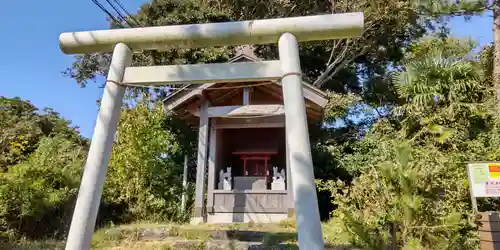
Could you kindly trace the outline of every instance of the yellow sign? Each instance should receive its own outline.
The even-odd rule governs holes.
[[[478,162],[474,163],[468,163],[468,170],[469,180],[472,196],[473,197],[500,197],[500,162]]]
[[[500,179],[500,164],[496,163],[491,163],[493,164],[488,164],[488,168],[490,177],[496,179]]]

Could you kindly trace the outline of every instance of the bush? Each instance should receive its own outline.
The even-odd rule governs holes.
[[[9,168],[8,172],[0,174],[0,231],[4,237],[16,237],[23,236],[28,237],[59,236],[65,232],[69,225],[70,220],[80,179],[84,156],[86,153],[86,149],[61,136],[45,137],[40,140],[38,148],[23,162]]]
[[[411,148],[407,143],[394,141],[391,148],[386,148],[386,160],[379,162],[367,162],[363,173],[348,186],[341,182],[329,181],[320,183],[322,188],[331,191],[335,198],[334,203],[339,207],[334,212],[334,217],[343,221],[344,230],[350,233],[350,243],[355,246],[370,249],[386,249],[391,243],[392,231],[396,232],[397,247],[405,249],[476,249],[477,243],[472,211],[469,205],[466,171],[462,164],[456,163],[451,154],[443,155],[436,150],[423,149],[415,147]]]
[[[165,127],[166,119],[161,103],[153,104],[146,100],[142,100],[134,107],[123,110],[118,129],[117,137],[112,152],[102,200],[108,203],[115,204],[123,204],[126,208],[123,215],[129,217],[129,220],[157,222],[172,221],[179,222],[186,221],[190,215],[180,211],[182,188],[183,154],[179,140]]]

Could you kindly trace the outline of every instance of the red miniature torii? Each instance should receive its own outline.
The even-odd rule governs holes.
[[[247,161],[250,160],[263,160],[264,162],[264,169],[263,169],[266,176],[266,178],[268,174],[266,170],[268,169],[268,162],[271,158],[272,155],[276,155],[278,153],[276,152],[244,152],[238,151],[240,152],[234,152],[231,154],[235,155],[239,155],[241,160],[243,160],[243,175],[247,177]],[[261,173],[258,168],[257,166],[257,173]]]

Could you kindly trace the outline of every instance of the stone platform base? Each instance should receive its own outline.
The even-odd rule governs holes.
[[[192,219],[191,217],[190,224],[192,225],[196,225],[194,226],[201,224],[205,223],[204,222],[204,221],[203,217],[193,217]]]
[[[252,222],[259,223],[277,223],[288,218],[288,214],[284,213],[209,213],[207,217],[207,223],[212,224],[222,224],[239,222],[244,223]]]

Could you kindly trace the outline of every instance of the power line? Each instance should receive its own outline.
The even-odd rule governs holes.
[[[137,26],[141,26],[141,24],[134,16],[130,14],[119,0],[114,0],[115,3],[124,11],[127,16],[128,17],[132,19],[136,24]]]
[[[124,28],[124,27],[121,21],[125,21],[130,27],[136,27],[134,26],[142,27],[141,23],[132,15],[128,12],[122,3],[118,0],[113,0],[124,13],[125,11],[125,17],[121,12],[110,0],[106,0],[106,1],[114,10],[118,15],[118,17],[120,21],[97,0],[92,0],[93,3],[100,8],[103,12],[107,14],[110,19],[114,21],[114,23],[120,27],[120,28]],[[152,50],[150,56],[152,65],[157,65],[157,62],[156,57],[159,53],[155,50]],[[135,25],[129,22],[129,18],[135,22]],[[155,4],[155,0],[153,0],[151,4]]]
[[[124,16],[121,12],[110,0],[106,0],[106,1],[113,9],[121,20],[127,23],[130,27],[134,27],[135,25],[129,22],[127,17]]]
[[[120,21],[119,21],[97,0],[92,0],[93,3],[97,6],[104,12],[107,14],[110,19],[112,19],[115,23],[116,24],[120,26],[121,27],[123,27]]]

